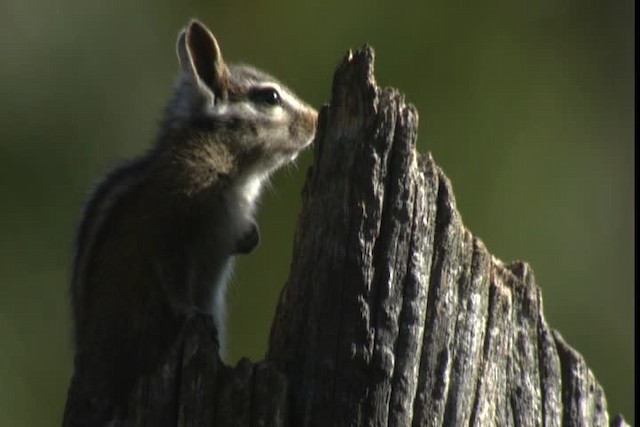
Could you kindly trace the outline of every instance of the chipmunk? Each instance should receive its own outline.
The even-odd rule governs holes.
[[[178,37],[177,51],[181,72],[174,94],[166,110],[156,142],[145,154],[114,169],[98,184],[85,207],[77,235],[71,291],[77,365],[91,372],[97,394],[120,393],[166,349],[186,319],[195,313],[205,313],[213,317],[220,346],[224,346],[225,292],[234,255],[251,253],[260,240],[254,214],[261,188],[272,172],[294,159],[314,138],[318,113],[271,76],[251,66],[226,64],[216,38],[206,26],[193,19]]]

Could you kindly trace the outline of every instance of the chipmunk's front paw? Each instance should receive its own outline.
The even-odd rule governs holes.
[[[247,231],[241,236],[237,244],[236,251],[237,254],[247,254],[251,252],[258,246],[260,239],[260,234],[258,225],[253,221]]]

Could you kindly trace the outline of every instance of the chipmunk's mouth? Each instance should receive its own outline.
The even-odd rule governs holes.
[[[310,147],[315,139],[315,131],[314,134],[304,142],[304,144],[300,147],[301,148],[291,155],[290,160],[291,161],[295,160],[300,153],[304,151],[309,147]]]

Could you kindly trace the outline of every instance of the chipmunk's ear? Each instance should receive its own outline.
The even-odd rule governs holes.
[[[223,59],[220,48],[215,38],[206,26],[196,20],[192,20],[185,30],[181,32],[178,38],[177,51],[181,67],[183,70],[192,75],[195,80],[203,85],[213,93],[216,99],[219,98],[225,99],[227,97],[229,81],[229,71]]]

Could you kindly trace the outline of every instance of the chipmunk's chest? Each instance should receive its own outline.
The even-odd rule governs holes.
[[[211,248],[211,244],[219,248],[216,252],[233,254],[238,240],[254,220],[256,201],[260,189],[251,189],[251,197],[246,197],[246,193],[241,193],[234,190],[230,190],[210,201],[207,207],[192,211],[193,215],[187,215],[185,227],[190,228],[194,240]]]

